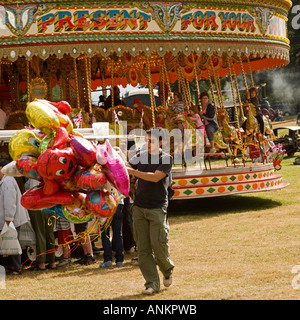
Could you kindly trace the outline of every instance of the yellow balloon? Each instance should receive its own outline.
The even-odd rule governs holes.
[[[52,108],[51,108],[46,104],[39,101],[31,101],[27,106],[26,110],[26,114],[27,118],[34,127],[46,133],[51,133],[55,131],[60,125],[60,121],[57,115]]]
[[[73,125],[70,119],[67,115],[61,114],[60,113],[56,107],[54,106],[46,100],[39,99],[37,101],[45,105],[49,108],[54,111],[58,111],[59,112],[55,112],[56,115],[60,123],[60,126],[64,126],[68,132],[69,133],[73,133]]]
[[[16,161],[17,160],[22,156],[27,155],[38,157],[40,153],[39,152],[39,147],[41,140],[41,139],[33,130],[27,129],[22,129],[15,133],[10,140],[9,145],[9,153],[12,159]]]

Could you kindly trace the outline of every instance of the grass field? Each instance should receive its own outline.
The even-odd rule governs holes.
[[[21,276],[6,276],[6,289],[0,289],[0,299],[84,299],[157,299],[161,300],[186,299],[300,299],[300,289],[293,288],[292,281],[297,284],[297,274],[292,272],[293,267],[300,264],[300,197],[299,188],[300,166],[293,165],[294,157],[284,159],[282,169],[283,180],[290,183],[288,187],[275,191],[225,197],[173,202],[170,208],[170,239],[171,257],[175,264],[173,285],[167,289],[162,286],[161,292],[149,298],[140,295],[144,282],[138,266],[132,264],[131,259],[135,253],[125,255],[125,267],[105,270],[99,268],[99,264],[102,260],[102,253],[96,256],[98,263],[88,266],[72,265],[66,268],[53,271],[38,272],[25,270]],[[300,156],[299,152],[294,156]]]

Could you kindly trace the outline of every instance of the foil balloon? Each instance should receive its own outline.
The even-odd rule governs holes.
[[[47,135],[41,140],[39,149],[40,153],[41,154],[48,149],[53,147],[53,146],[55,139],[54,134],[49,134]]]
[[[32,188],[27,191],[22,195],[21,200],[21,205],[25,208],[31,210],[38,210],[52,207],[58,204],[63,204],[67,205],[72,203],[74,199],[74,195],[72,193],[64,192],[59,192],[54,195],[47,196],[44,192],[44,188],[43,184],[39,184],[39,185]]]
[[[40,100],[40,101],[45,103],[50,104],[55,107],[62,113],[65,115],[69,115],[71,113],[72,109],[69,103],[66,101],[53,102],[45,100]]]
[[[117,196],[112,194],[106,190],[100,190],[98,191],[93,191],[87,194],[86,202],[86,206],[89,211],[93,212],[95,216],[105,218],[112,216],[115,212],[117,208],[118,203],[118,199]]]
[[[64,149],[48,149],[42,153],[38,159],[38,171],[41,176],[49,180],[67,180],[72,176],[76,169],[76,161],[73,152],[71,148],[66,148]]]
[[[12,159],[16,161],[17,160],[22,156],[24,155],[28,155],[38,157],[40,153],[39,148],[41,140],[42,140],[40,136],[38,136],[34,130],[26,129],[22,129],[15,133],[10,140],[9,145],[9,153]]]
[[[60,127],[60,121],[57,115],[52,108],[50,108],[46,105],[36,100],[29,103],[26,108],[26,114],[27,118],[35,128],[37,128],[42,131],[47,133],[51,133],[56,131],[56,128]]]
[[[105,144],[97,146],[97,160],[99,164],[102,164],[102,169],[108,179],[116,189],[120,191],[126,198],[129,194],[129,187],[130,183],[129,178],[128,171],[127,171],[125,163],[122,158],[117,152],[117,151],[113,149],[108,140],[106,139]]]
[[[76,223],[83,223],[88,221],[92,219],[93,213],[89,212],[88,211],[85,205],[86,195],[87,194],[80,193],[75,195],[74,201],[70,204],[68,205],[62,206],[62,211],[65,218],[71,222]]]
[[[73,133],[73,125],[69,117],[58,109],[58,108],[46,100],[34,100],[27,105],[26,111],[26,115],[28,119],[34,127],[44,132],[49,133],[55,132],[57,128],[62,127],[66,129],[68,133]],[[65,109],[63,106],[62,111],[63,109],[65,113]]]
[[[84,170],[80,170],[75,173],[72,178],[73,184],[75,185],[82,190],[89,192],[89,191],[102,189],[105,184],[107,183],[107,179],[105,174],[101,171],[101,166],[97,164],[96,165],[88,169]]]
[[[78,136],[74,136],[70,141],[70,145],[73,150],[77,163],[81,166],[89,168],[91,166],[97,162],[96,154],[97,152],[97,148],[94,142],[91,142],[83,138]]]
[[[53,148],[61,148],[66,144],[69,139],[69,135],[67,129],[63,127],[60,127],[56,129],[55,142],[54,140]]]
[[[24,156],[22,157],[16,161],[16,166],[19,172],[25,177],[37,180],[42,180],[42,178],[38,172],[37,167],[38,159],[34,157],[28,156]]]

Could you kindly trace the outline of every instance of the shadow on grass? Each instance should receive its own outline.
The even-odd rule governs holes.
[[[102,262],[104,262],[100,260],[95,264],[88,266],[84,266],[77,264],[73,263],[69,266],[60,268],[58,267],[54,270],[36,271],[32,271],[27,268],[23,270],[22,276],[25,276],[29,278],[35,278],[40,275],[44,278],[65,278],[72,277],[75,275],[81,277],[89,277],[93,275],[100,275],[107,276],[113,273],[126,273],[131,270],[138,269],[138,266],[133,264],[129,261],[124,261],[124,267],[120,268],[116,267],[110,268],[99,268],[99,263]]]
[[[181,200],[171,201],[169,207],[169,216],[173,217],[185,215],[206,215],[204,216],[211,215],[230,214],[234,213],[250,211],[257,211],[274,208],[282,206],[282,202],[269,199],[258,197],[248,196],[242,195],[244,196],[235,196],[217,197],[197,199]]]

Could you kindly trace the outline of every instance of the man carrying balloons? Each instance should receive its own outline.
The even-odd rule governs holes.
[[[165,287],[169,287],[172,283],[172,276],[174,265],[170,258],[168,241],[169,235],[169,226],[167,220],[168,192],[169,176],[171,172],[172,164],[172,157],[161,150],[160,143],[163,139],[163,129],[151,129],[147,131],[146,143],[147,148],[131,158],[127,165],[128,173],[133,175],[138,179],[133,208],[132,206],[134,232],[138,249],[138,259],[140,269],[146,281],[142,294],[151,295],[160,290],[160,280],[156,265],[156,260],[163,277],[163,283]],[[156,259],[154,259],[153,252]]]

